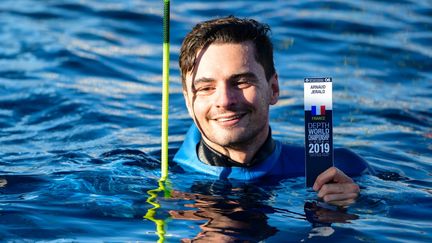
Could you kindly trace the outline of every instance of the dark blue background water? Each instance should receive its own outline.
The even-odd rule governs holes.
[[[333,76],[335,145],[347,147],[363,156],[380,172],[379,176],[366,176],[356,179],[363,189],[361,199],[346,212],[328,210],[305,203],[317,195],[304,189],[304,178],[291,179],[272,185],[226,184],[196,175],[183,174],[173,168],[170,175],[173,192],[171,200],[159,193],[155,219],[165,220],[165,240],[175,242],[184,238],[205,237],[220,237],[223,229],[227,238],[253,241],[282,242],[331,241],[358,242],[432,241],[432,129],[432,4],[429,0],[363,1],[187,1],[174,0],[171,5],[171,42],[170,155],[178,148],[191,121],[183,104],[177,60],[182,38],[196,22],[210,18],[232,14],[242,17],[251,17],[272,25],[275,48],[275,60],[280,79],[281,99],[271,112],[272,129],[275,137],[288,143],[303,144],[303,78],[307,76]],[[153,205],[147,203],[147,191],[158,187],[161,107],[162,1],[71,1],[3,0],[0,8],[0,241],[19,239],[50,241],[158,241],[155,222],[142,218]],[[322,224],[310,223],[310,214]]]

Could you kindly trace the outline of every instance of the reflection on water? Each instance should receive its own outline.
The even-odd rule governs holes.
[[[234,187],[227,181],[217,181],[205,183],[195,183],[192,185],[191,192],[184,192],[173,190],[170,193],[170,199],[176,202],[177,207],[182,207],[182,209],[169,210],[168,205],[169,214],[172,219],[183,221],[187,220],[199,222],[199,232],[192,238],[183,238],[181,242],[258,242],[266,239],[276,234],[280,230],[269,223],[267,215],[278,212],[284,212],[287,219],[300,220],[306,220],[311,223],[312,229],[309,238],[316,236],[330,236],[334,230],[330,227],[332,223],[348,223],[352,220],[358,219],[357,215],[347,213],[345,209],[325,204],[320,202],[308,201],[304,204],[304,213],[298,213],[285,209],[280,209],[269,206],[269,193],[257,193],[258,188],[250,185],[244,185],[241,187]],[[159,229],[160,225],[154,221]]]
[[[187,174],[171,163],[170,179],[176,199],[165,198],[161,190],[153,200],[161,206],[153,211],[155,220],[165,227],[166,242],[177,242],[184,238],[197,239],[206,235],[275,242],[319,240],[345,242],[432,241],[432,173],[432,81],[432,6],[430,0],[368,0],[324,1],[174,0],[172,4],[170,114],[170,155],[175,153],[192,121],[183,102],[182,86],[176,61],[183,38],[196,22],[217,16],[236,15],[240,17],[252,17],[271,25],[275,49],[275,63],[279,76],[281,94],[279,102],[270,110],[272,131],[276,139],[292,144],[304,144],[303,78],[309,76],[332,76],[334,81],[334,102],[335,146],[347,147],[360,154],[379,171],[378,176],[355,178],[362,188],[362,198],[346,211],[329,208],[314,201],[317,195],[305,191],[303,178],[297,178],[269,186],[214,182],[200,174]],[[103,0],[79,1],[1,0],[0,8],[0,241],[19,241],[112,242],[156,242],[159,238],[154,222],[142,218],[154,205],[147,203],[148,191],[158,187],[159,170],[162,42],[162,1],[141,1],[135,0],[107,1]],[[249,224],[257,220],[259,227]],[[318,234],[331,236],[321,239]]]
[[[7,180],[5,179],[0,178],[0,187],[3,187],[7,185]]]
[[[359,218],[356,214],[349,214],[346,209],[330,205],[320,202],[306,202],[304,206],[305,215],[307,220],[311,223],[313,227],[329,226],[333,223],[347,223],[351,221],[351,220],[355,220]]]
[[[204,195],[196,193],[189,193],[175,192],[172,196],[185,200],[193,200],[193,202],[183,205],[191,210],[171,210],[170,214],[174,219],[181,220],[199,220],[205,222],[200,226],[201,232],[191,240],[195,242],[231,242],[235,240],[250,241],[259,241],[267,238],[277,232],[276,228],[269,225],[267,215],[258,209],[260,205],[253,205],[258,208],[248,208],[248,205],[244,205],[240,202],[235,200],[227,200],[223,198]],[[189,239],[184,242],[192,241]]]

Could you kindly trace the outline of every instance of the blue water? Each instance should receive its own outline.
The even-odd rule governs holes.
[[[218,16],[234,15],[254,18],[272,25],[275,48],[275,60],[280,79],[281,99],[271,112],[272,131],[276,138],[292,144],[303,144],[303,78],[313,76],[332,76],[334,84],[334,128],[336,145],[349,148],[361,155],[378,171],[378,175],[355,178],[362,188],[359,201],[345,211],[332,209],[316,203],[316,194],[304,189],[304,178],[296,178],[270,184],[225,183],[195,174],[186,174],[174,166],[170,167],[171,197],[165,197],[163,191],[155,194],[156,198],[149,200],[149,190],[158,188],[160,147],[162,26],[162,1],[126,0],[112,1],[2,0],[0,11],[0,242],[13,240],[68,242],[154,242],[163,237],[167,243],[187,239],[220,242],[246,241],[289,242],[432,242],[432,236],[432,21],[432,4],[430,0],[366,1],[172,1],[171,21],[170,156],[178,149],[191,122],[183,104],[177,59],[182,38],[196,22]],[[150,219],[144,217],[153,206],[161,206]],[[166,230],[157,235],[156,221]]]

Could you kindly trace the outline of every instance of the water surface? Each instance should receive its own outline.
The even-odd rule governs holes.
[[[158,188],[160,147],[162,32],[162,1],[68,1],[4,0],[0,6],[0,170],[0,240],[58,241],[62,242],[129,241],[153,242],[164,236],[168,243],[186,239],[227,241],[306,242],[310,241],[371,242],[430,242],[432,238],[432,180],[432,100],[432,3],[426,0],[409,1],[172,1],[171,18],[170,156],[178,149],[191,122],[183,102],[177,60],[183,36],[199,21],[232,14],[242,17],[251,17],[271,25],[275,51],[275,61],[280,80],[281,98],[271,111],[272,132],[276,138],[290,144],[303,144],[303,77],[332,76],[334,84],[334,105],[335,145],[349,148],[364,157],[378,172],[378,176],[364,176],[356,179],[363,189],[358,202],[345,211],[331,209],[316,203],[316,194],[304,189],[304,178],[295,178],[273,183],[222,182],[199,175],[186,174],[174,166],[170,167],[171,197],[165,197],[163,191],[154,193],[153,205],[148,202],[150,190]],[[165,230],[163,236],[156,233],[158,222]],[[151,217],[144,218],[154,206],[160,206]]]

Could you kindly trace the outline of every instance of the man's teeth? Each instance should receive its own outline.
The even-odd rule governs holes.
[[[241,115],[237,115],[235,116],[224,118],[219,118],[218,121],[223,122],[232,120],[237,119],[241,117]]]

